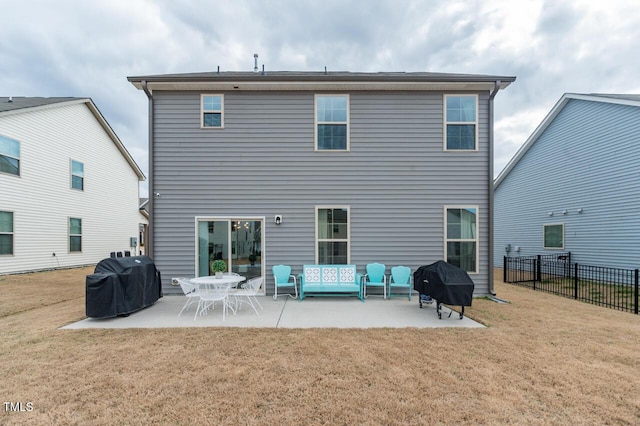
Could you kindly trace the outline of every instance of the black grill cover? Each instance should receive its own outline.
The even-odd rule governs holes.
[[[451,305],[466,306],[471,306],[474,288],[474,284],[468,274],[464,270],[444,261],[438,261],[432,264],[419,267],[414,273],[414,289],[421,294],[429,295],[439,303]]]
[[[157,301],[162,295],[161,276],[152,259],[147,256],[107,258],[99,262],[96,266],[93,274],[86,277],[86,316],[96,318],[105,318],[129,314],[151,305]]]

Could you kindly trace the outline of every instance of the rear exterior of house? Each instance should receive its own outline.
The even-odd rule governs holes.
[[[142,218],[138,210],[138,184],[145,177],[92,101],[85,98],[31,98],[15,97],[0,99],[0,274],[16,273],[95,264],[113,251],[135,250],[132,239],[137,240],[138,227]]]
[[[129,77],[129,81],[148,95],[150,112],[150,233],[146,248],[162,272],[165,295],[180,290],[170,284],[170,277],[210,275],[209,261],[223,258],[231,270],[250,277],[260,275],[266,277],[265,293],[273,294],[272,265],[289,264],[297,274],[304,264],[357,264],[359,273],[372,261],[415,268],[444,258],[467,269],[476,283],[476,294],[490,293],[490,229],[492,174],[492,101],[497,92],[516,79],[511,77],[415,73],[236,73],[232,72]]]
[[[640,95],[565,94],[497,178],[495,185],[495,228],[494,263],[500,267],[504,256],[524,256],[557,254],[571,252],[571,261],[588,265],[634,269],[640,267],[640,147]]]

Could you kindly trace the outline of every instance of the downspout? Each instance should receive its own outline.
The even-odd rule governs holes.
[[[154,183],[153,162],[153,115],[153,98],[152,94],[148,88],[146,80],[142,80],[141,84],[143,90],[148,98],[149,103],[148,108],[148,168],[148,204],[149,214],[148,237],[146,243],[145,255],[153,258],[154,232],[154,203],[155,193],[153,183]]]
[[[500,89],[501,81],[497,80],[494,88],[489,97],[489,159],[488,194],[489,194],[488,225],[489,244],[488,269],[489,267],[488,276],[489,284],[488,288],[491,295],[495,296],[496,294],[494,290],[494,264],[493,260],[494,242],[494,236],[493,232],[494,226],[494,188],[493,184],[494,162],[494,99]]]

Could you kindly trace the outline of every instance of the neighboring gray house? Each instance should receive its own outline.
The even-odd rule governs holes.
[[[162,272],[165,293],[180,291],[169,284],[171,277],[209,275],[209,260],[221,257],[244,276],[264,275],[267,295],[273,293],[272,265],[289,264],[297,274],[304,264],[356,264],[361,272],[370,261],[415,268],[444,258],[468,270],[476,284],[476,296],[492,292],[491,231],[493,172],[493,103],[496,93],[514,81],[516,77],[423,73],[274,72],[215,72],[129,77],[129,81],[149,97],[150,168],[149,189],[150,232],[146,248]]]
[[[640,95],[565,94],[500,174],[495,182],[494,262],[497,267],[503,263],[503,255],[518,256],[572,252],[572,261],[586,264],[623,268],[639,268],[640,262]]]

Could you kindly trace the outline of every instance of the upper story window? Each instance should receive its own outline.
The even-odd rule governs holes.
[[[477,150],[477,137],[478,119],[477,108],[478,100],[477,95],[445,95],[444,99],[445,107],[445,126],[444,145],[445,151],[473,151]]]
[[[71,186],[73,189],[84,190],[84,165],[82,162],[71,160]]]
[[[13,255],[14,221],[14,216],[13,212],[4,211],[0,211],[0,255]]]
[[[316,120],[315,139],[315,147],[316,151],[349,151],[349,95],[315,95],[315,116]]]
[[[564,224],[560,223],[561,224],[549,224],[543,225],[543,232],[544,236],[543,240],[543,245],[544,249],[564,249]]]
[[[0,136],[0,172],[20,176],[20,142],[6,137]]]
[[[69,252],[82,252],[82,218],[69,218]]]
[[[478,273],[478,207],[474,206],[445,206],[445,257],[446,261],[470,273]]]
[[[224,128],[224,96],[220,94],[215,95],[213,94],[201,94],[201,128]]]

